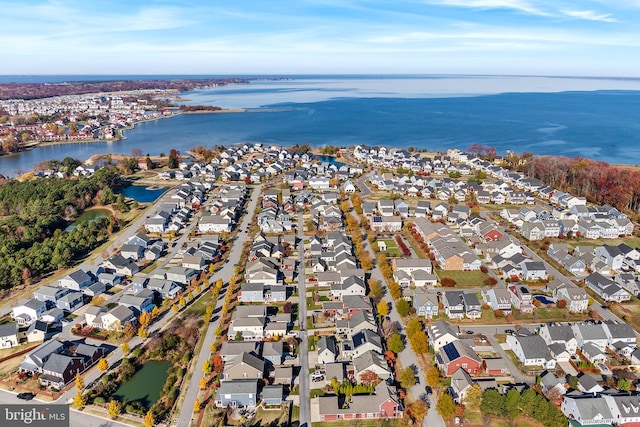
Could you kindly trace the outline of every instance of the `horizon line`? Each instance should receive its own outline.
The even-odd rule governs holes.
[[[241,73],[235,74],[228,73],[222,74],[178,73],[157,74],[147,73],[132,73],[116,74],[112,73],[100,74],[89,74],[71,73],[59,74],[36,73],[32,74],[0,74],[0,77],[60,77],[67,76],[71,77],[82,76],[110,77],[157,76],[180,76],[201,77],[205,76],[216,77],[271,77],[286,78],[294,76],[357,76],[380,77],[394,76],[403,77],[436,76],[490,77],[524,77],[559,78],[600,79],[615,79],[636,80],[640,79],[640,75],[635,76],[609,75],[572,75],[562,74],[558,75],[550,74],[498,74],[476,73],[303,73],[281,74],[245,74]]]

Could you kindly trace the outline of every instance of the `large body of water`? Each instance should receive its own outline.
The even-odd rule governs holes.
[[[182,152],[199,145],[209,147],[248,142],[287,145],[307,143],[318,146],[360,144],[425,148],[431,151],[443,151],[449,148],[465,149],[475,143],[496,147],[500,155],[507,151],[587,157],[613,163],[640,164],[640,79],[613,79],[486,76],[298,76],[290,80],[254,80],[251,84],[231,85],[184,93],[190,104],[203,104],[248,109],[243,113],[185,115],[140,124],[133,130],[126,131],[126,141],[64,144],[43,147],[13,156],[0,158],[0,173],[11,176],[30,169],[42,160],[61,159],[67,156],[83,159],[102,153],[130,154],[132,147],[150,154],[168,153],[172,147]]]

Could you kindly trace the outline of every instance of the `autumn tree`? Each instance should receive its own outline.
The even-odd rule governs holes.
[[[124,355],[128,354],[130,350],[128,343],[129,342],[125,342],[121,344],[121,351],[123,354]]]
[[[210,361],[207,358],[204,363],[202,367],[202,371],[206,374],[211,372],[212,368]]]
[[[479,410],[482,398],[482,390],[480,386],[476,383],[469,388],[465,397],[464,403],[470,410],[475,411]]]
[[[362,384],[367,385],[374,385],[374,386],[378,384],[380,380],[377,374],[374,372],[370,370],[366,370],[361,374],[360,375],[360,380]]]
[[[155,419],[153,414],[151,410],[149,410],[146,414],[144,418],[144,426],[147,427],[153,427],[153,426],[155,423]]]
[[[396,302],[396,309],[398,313],[401,317],[404,317],[408,315],[411,307],[409,302],[403,299],[400,299],[400,300]]]
[[[139,322],[141,326],[145,327],[148,326],[151,320],[151,314],[147,311],[142,311],[140,314],[139,318]]]
[[[423,331],[418,331],[409,338],[411,346],[415,353],[420,354],[426,354],[429,350],[428,338],[427,334]]]
[[[98,363],[98,369],[103,372],[107,370],[109,366],[109,365],[106,359],[105,358],[101,358]]]
[[[81,393],[84,390],[85,386],[84,379],[80,373],[81,372],[77,372],[75,378],[75,386],[77,391]]]
[[[72,406],[77,409],[79,409],[85,406],[87,401],[86,395],[85,397],[82,392],[77,392],[74,397]]]
[[[397,354],[403,351],[404,349],[404,343],[402,338],[399,333],[394,333],[396,334],[391,335],[387,341],[387,348],[394,353]]]
[[[384,288],[379,280],[375,279],[370,279],[368,283],[369,287],[369,295],[372,299],[376,300],[380,300],[384,295]]]
[[[395,364],[397,358],[396,354],[392,351],[390,350],[386,350],[384,354],[385,359],[390,366],[393,367]]]
[[[111,418],[114,419],[122,412],[122,405],[116,400],[110,400],[108,407],[108,412]]]
[[[456,413],[456,406],[451,396],[447,393],[443,393],[440,397],[436,405],[436,409],[438,413],[442,418],[446,419],[450,419],[454,417]]]
[[[143,339],[147,338],[148,334],[148,330],[144,327],[140,327],[138,331],[138,337]]]
[[[410,367],[406,367],[400,371],[399,376],[398,374],[399,381],[402,387],[405,388],[413,387],[416,383],[416,379],[414,370]]]
[[[216,355],[213,359],[213,372],[218,373],[222,372],[222,370],[224,366],[224,364],[220,355]]]
[[[455,287],[456,283],[456,282],[454,279],[447,277],[441,279],[441,285],[444,287]]]
[[[426,403],[422,400],[417,400],[410,405],[411,413],[414,420],[421,422],[427,414],[429,409]]]
[[[201,408],[201,404],[199,399],[197,397],[194,402],[193,408],[194,412],[199,412]]]
[[[390,294],[394,300],[399,300],[402,296],[402,288],[394,281],[392,281],[388,287]]]
[[[92,305],[97,306],[103,306],[105,305],[105,301],[104,297],[103,297],[99,295],[92,297],[90,304]]]
[[[205,377],[201,377],[201,378],[199,382],[199,388],[201,389],[205,389],[207,385],[207,381]]]
[[[426,377],[425,379],[427,383],[430,387],[435,388],[439,386],[440,382],[440,373],[437,367],[433,366],[432,366],[427,369],[426,373]]]
[[[376,306],[378,314],[381,317],[386,317],[389,312],[389,307],[387,302],[383,300],[380,300]]]

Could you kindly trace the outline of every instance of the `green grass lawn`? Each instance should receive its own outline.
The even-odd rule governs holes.
[[[314,297],[308,296],[306,298],[307,308],[312,310],[321,309],[322,307],[321,305],[317,304],[314,303],[313,298]]]
[[[198,316],[202,316],[206,311],[206,307],[210,305],[215,306],[216,302],[213,295],[209,290],[205,290],[200,298],[185,310],[185,316],[192,315]]]
[[[459,271],[445,270],[435,267],[435,273],[441,282],[445,278],[450,278],[456,281],[456,288],[480,288],[484,286],[484,280],[489,276],[479,271]]]
[[[380,241],[385,242],[386,246],[386,251],[385,253],[388,258],[396,258],[401,256],[401,253],[396,243],[393,239],[381,239],[377,241]],[[373,243],[375,244],[377,248],[377,242]]]

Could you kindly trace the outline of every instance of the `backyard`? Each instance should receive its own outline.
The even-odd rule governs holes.
[[[444,278],[449,278],[454,280],[456,284],[454,288],[481,288],[485,286],[484,281],[490,276],[478,270],[474,271],[465,271],[443,270],[435,266],[434,271],[441,283]]]
[[[389,258],[396,258],[401,256],[401,252],[396,243],[393,239],[383,239],[378,241],[383,241],[386,245],[386,256]]]

